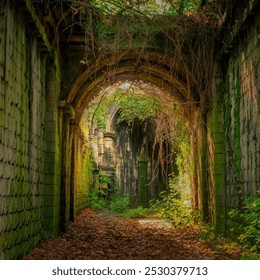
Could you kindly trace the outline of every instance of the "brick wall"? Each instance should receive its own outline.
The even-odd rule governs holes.
[[[31,248],[38,244],[41,239],[41,224],[43,217],[44,156],[45,102],[45,87],[46,83],[45,72],[45,60],[38,51],[36,39],[28,39],[24,21],[17,14],[13,8],[6,4],[0,9],[0,259],[11,259],[20,257]]]

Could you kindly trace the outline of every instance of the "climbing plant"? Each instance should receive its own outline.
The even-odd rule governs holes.
[[[156,49],[163,53],[167,53],[171,55],[171,69],[168,70],[173,73],[181,65],[187,83],[187,102],[194,102],[190,96],[196,94],[201,106],[207,106],[211,84],[215,47],[217,40],[219,24],[217,15],[220,15],[223,11],[223,2],[217,0],[213,1],[168,0],[161,1],[127,0],[119,1],[115,0],[101,1],[97,0],[89,1],[71,1],[67,0],[72,14],[72,26],[78,25],[85,31],[86,49],[86,55],[82,62],[88,65],[95,58],[96,63],[107,61],[107,55],[114,55],[112,59],[120,61],[122,55],[119,51],[126,53],[130,50],[134,49],[138,49],[140,53],[146,48]],[[136,64],[140,63],[137,59]],[[107,65],[109,67],[109,59]]]
[[[235,0],[214,0],[210,1],[171,0],[160,1],[124,0],[120,1],[116,0],[71,1],[67,0],[70,11],[66,11],[70,18],[69,22],[73,28],[77,26],[85,32],[85,58],[80,62],[90,67],[94,60],[97,71],[101,70],[99,66],[105,64],[106,70],[105,82],[113,80],[114,71],[124,55],[136,51],[136,66],[142,65],[141,56],[148,50],[152,52],[160,53],[163,57],[170,57],[170,62],[167,66],[167,72],[170,77],[176,77],[176,83],[181,81],[182,85],[181,93],[176,90],[171,94],[177,97],[180,93],[184,99],[179,104],[179,108],[171,98],[168,106],[168,97],[164,94],[164,100],[158,104],[167,104],[164,109],[176,110],[177,118],[160,110],[151,118],[155,128],[154,147],[156,164],[165,167],[165,162],[171,162],[172,148],[180,149],[177,144],[172,146],[172,142],[179,143],[179,138],[187,128],[184,120],[188,120],[190,126],[194,128],[205,126],[207,112],[210,108],[212,81],[214,70],[214,61],[216,57],[216,51],[220,43],[219,37],[222,24],[227,18],[227,11]],[[154,65],[148,60],[146,67],[153,70]],[[201,118],[194,118],[195,111],[200,113]],[[164,175],[168,177],[168,170],[163,169]],[[158,176],[155,171],[154,177]],[[158,65],[162,62],[158,61]],[[194,141],[194,145],[198,142]]]
[[[157,215],[160,217],[165,218],[170,221],[173,226],[177,228],[193,226],[195,220],[195,216],[190,204],[190,200],[189,193],[186,193],[179,189],[184,186],[180,185],[183,179],[173,177],[168,180],[170,180],[169,184],[169,188],[167,192],[162,192],[159,199],[152,201],[151,208],[157,211]]]
[[[90,120],[91,126],[94,125],[99,128],[105,128],[105,125],[100,127],[100,124],[106,123],[109,110],[119,111],[114,122],[118,124],[123,122],[127,123],[130,134],[133,126],[139,123],[143,133],[147,133],[150,127],[149,138],[152,154],[152,175],[151,184],[159,175],[164,183],[164,187],[168,185],[168,175],[173,172],[172,166],[174,161],[174,156],[180,153],[183,148],[183,142],[188,143],[189,133],[188,123],[183,120],[183,116],[181,106],[176,103],[173,98],[169,97],[162,98],[162,93],[156,88],[152,88],[148,85],[127,83],[115,86],[109,89],[105,89],[106,94],[103,99],[103,94],[94,101],[87,111],[86,116]]]
[[[187,99],[186,106],[197,101],[203,109],[208,106],[209,102],[215,54],[219,42],[220,28],[224,21],[234,13],[232,10],[235,0],[163,0],[90,0],[86,1],[74,0],[59,0],[61,3],[65,25],[64,29],[70,37],[73,30],[85,32],[85,45],[86,53],[85,57],[81,62],[87,65],[91,64],[94,58],[97,63],[106,61],[107,56],[113,55],[113,59],[120,61],[123,53],[137,48],[141,54],[144,49],[156,49],[163,53],[168,53],[171,57],[171,67],[169,71],[172,75],[180,65],[185,74],[182,78],[187,79]],[[193,100],[190,96],[194,94],[197,98]],[[111,63],[108,59],[107,67]],[[140,63],[137,58],[136,64]]]
[[[182,138],[180,143],[178,147],[179,151],[176,157],[176,163],[178,172],[169,177],[169,182],[168,189],[160,193],[160,197],[152,201],[151,204],[152,209],[157,211],[159,216],[167,219],[177,228],[190,226],[194,225],[197,214],[193,211],[191,203],[191,183],[192,169],[191,162],[189,159],[189,143],[188,138]],[[180,136],[184,137],[183,135]]]

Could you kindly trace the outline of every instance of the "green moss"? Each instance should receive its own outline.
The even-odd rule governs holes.
[[[223,229],[225,224],[225,212],[224,199],[226,190],[225,173],[225,148],[224,141],[225,143],[224,110],[224,84],[220,82],[216,86],[216,88],[212,99],[213,103],[212,110],[210,116],[210,128],[213,144],[213,153],[211,161],[211,166],[213,173],[212,191],[214,195],[214,200],[213,205],[216,206],[212,210],[212,215],[214,216],[212,221],[214,225],[215,230],[219,231]]]
[[[34,22],[35,22],[36,26],[38,30],[41,35],[41,37],[43,40],[47,49],[51,54],[52,52],[52,48],[50,43],[47,37],[47,35],[44,27],[40,21],[34,8],[31,0],[26,0],[26,3],[27,7],[29,10]]]
[[[214,144],[216,143],[220,144],[218,143],[224,143],[224,133],[222,132],[212,132],[212,136]],[[214,152],[217,153],[224,153],[224,146],[218,146],[218,150],[219,149],[218,151],[216,148],[215,146]]]
[[[219,233],[223,233],[225,231],[226,225],[226,209],[224,200],[222,194],[220,197],[216,196],[216,203],[218,206],[216,208],[216,212],[217,222],[215,228],[216,232]]]
[[[225,126],[226,136],[225,140],[228,145],[228,149],[230,154],[229,157],[229,163],[234,169],[235,176],[235,180],[237,180],[237,184],[240,179],[241,170],[240,169],[240,134],[240,90],[238,86],[235,91],[235,100],[236,101],[232,100],[232,93],[230,92],[226,94],[225,103]],[[232,134],[232,126],[235,125],[235,132],[236,133]],[[232,116],[232,107],[234,107],[233,114]],[[235,119],[235,122],[230,121]]]
[[[224,162],[219,162],[221,163],[215,162],[214,166],[214,170],[215,176],[222,175],[226,174],[225,173],[225,166]]]
[[[215,183],[216,193],[218,188],[218,187],[222,187],[225,186],[225,175],[222,174],[222,175],[219,174],[215,176]],[[225,195],[224,192],[223,195]]]

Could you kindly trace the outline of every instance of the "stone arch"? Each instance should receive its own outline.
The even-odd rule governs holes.
[[[69,123],[65,121],[65,132],[63,142],[64,151],[70,151],[70,155],[66,152],[62,153],[67,156],[63,160],[64,173],[62,185],[67,188],[67,192],[74,193],[78,186],[77,175],[74,170],[79,170],[75,156],[83,152],[75,150],[76,146],[72,147],[72,143],[78,141],[79,135],[78,130],[75,130],[75,126],[78,126],[83,113],[85,109],[94,97],[98,95],[102,88],[112,85],[121,81],[142,81],[152,85],[160,89],[164,92],[174,97],[176,101],[187,105],[193,108],[191,117],[190,109],[187,113],[187,119],[193,120],[201,118],[202,113],[197,106],[199,103],[198,83],[192,74],[181,61],[173,63],[170,55],[149,50],[131,50],[107,56],[95,61],[90,65],[83,65],[73,79],[68,87],[65,108],[69,107],[72,112],[72,118]],[[206,140],[202,137],[205,127],[197,127],[193,134],[193,149],[193,156],[196,170],[196,174],[192,183],[192,190],[194,194],[193,201],[193,206],[202,208],[202,212],[208,215],[208,207],[207,184],[204,185],[201,191],[202,174],[202,170],[204,166],[201,162],[201,142]],[[75,209],[73,202],[70,209]],[[70,124],[69,133],[66,128]],[[73,216],[77,211],[73,211]]]
[[[76,119],[80,118],[87,104],[100,92],[101,88],[123,80],[144,81],[153,85],[163,90],[173,96],[180,102],[185,103],[188,101],[192,104],[198,102],[199,98],[198,94],[196,90],[198,83],[194,78],[192,74],[182,62],[172,64],[170,55],[152,51],[128,51],[113,55],[104,57],[101,62],[98,60],[89,66],[84,65],[74,78],[69,87],[67,93],[67,103],[71,104],[75,110],[76,115]],[[191,94],[191,88],[193,92]]]

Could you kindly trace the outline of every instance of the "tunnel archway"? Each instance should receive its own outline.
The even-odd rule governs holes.
[[[238,207],[242,209],[246,198],[259,195],[259,123],[257,118],[259,111],[257,74],[259,61],[258,50],[258,32],[259,22],[256,16],[259,6],[258,2],[219,6],[208,0],[221,14],[210,21],[211,9],[206,13],[192,14],[156,16],[153,24],[146,18],[129,13],[116,15],[108,21],[93,6],[89,8],[90,1],[40,1],[19,1],[16,6],[13,1],[6,1],[1,13],[2,23],[1,43],[3,47],[1,68],[2,74],[1,86],[3,90],[1,106],[1,183],[5,185],[1,192],[2,208],[2,226],[4,251],[0,256],[17,257],[42,239],[42,228],[55,236],[63,230],[85,204],[86,189],[81,188],[81,171],[85,164],[82,155],[87,154],[88,144],[79,125],[84,108],[100,91],[102,87],[126,80],[149,82],[175,98],[183,108],[186,117],[192,125],[191,152],[194,165],[193,185],[194,189],[194,205],[222,231],[233,228],[232,220],[227,216],[229,210]],[[136,20],[140,21],[131,34],[124,32]],[[99,27],[105,27],[106,34],[102,33]],[[115,29],[125,23],[124,29]]]
[[[123,51],[111,56],[102,57],[102,61],[95,61],[91,66],[83,66],[78,73],[77,73],[68,89],[67,98],[67,103],[71,104],[75,110],[76,115],[76,119],[81,116],[84,109],[87,105],[98,93],[102,88],[123,80],[144,81],[158,87],[174,97],[179,102],[193,106],[199,103],[199,93],[197,92],[198,84],[194,77],[183,62],[175,63],[177,62],[172,63],[170,56],[164,53],[140,49],[142,50],[131,50]]]
[[[178,145],[172,143],[173,139],[181,136],[186,135],[186,126],[183,122],[180,127],[180,118],[176,106],[173,102],[170,97],[166,98],[159,89],[147,84],[133,83],[127,82],[114,85],[105,90],[85,109],[80,126],[86,133],[86,137],[89,141],[92,148],[92,156],[97,167],[97,171],[106,173],[110,177],[113,184],[109,184],[109,195],[115,188],[122,195],[128,193],[131,197],[131,206],[138,205],[142,199],[139,197],[144,196],[143,201],[143,206],[148,206],[148,201],[154,198],[158,198],[160,192],[167,189],[168,186],[169,176],[173,176],[173,172],[177,172],[177,168],[173,169],[176,164],[174,157],[173,146]],[[144,178],[147,182],[146,186],[141,187],[141,166],[143,166],[145,174]],[[95,189],[99,189],[98,182],[95,182]],[[174,106],[176,110],[175,114],[172,114]],[[160,104],[163,101],[169,104]],[[179,124],[178,131],[175,129]],[[143,193],[147,194],[145,197]]]
[[[203,175],[203,164],[201,161],[201,145],[204,140],[203,135],[205,127],[198,125],[202,120],[204,114],[200,107],[199,94],[196,89],[197,83],[193,76],[182,63],[171,63],[171,57],[166,54],[143,49],[140,51],[132,51],[120,52],[115,55],[104,58],[100,61],[96,61],[89,66],[84,65],[75,76],[68,89],[65,109],[70,108],[71,113],[68,118],[65,114],[64,122],[65,126],[63,145],[63,168],[64,172],[62,185],[65,189],[65,193],[77,193],[80,187],[79,180],[79,171],[81,167],[78,164],[82,150],[79,145],[75,145],[82,136],[79,127],[79,123],[85,109],[91,101],[98,95],[102,88],[124,81],[138,81],[153,85],[161,90],[166,95],[170,96],[183,107],[184,116],[195,128],[192,133],[191,142],[191,153],[194,164],[194,175],[192,181],[192,203],[195,208],[200,208],[201,213],[208,218],[209,213],[207,184],[204,180],[203,188],[201,182]],[[64,216],[73,219],[76,213],[77,195],[74,197],[70,198],[70,214]],[[69,210],[64,209],[65,212]]]

